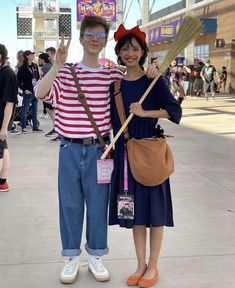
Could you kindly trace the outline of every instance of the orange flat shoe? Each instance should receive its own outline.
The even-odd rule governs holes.
[[[141,277],[138,283],[138,286],[141,287],[145,288],[153,286],[157,281],[159,277],[159,274],[157,270],[156,270],[152,278],[148,279],[147,279],[143,277]]]
[[[142,277],[146,271],[147,269],[147,264],[145,268],[145,269],[142,275],[138,276],[132,276],[132,275],[127,278],[127,285],[130,286],[137,286],[137,285],[139,281]]]
[[[138,283],[142,276],[143,275],[139,276],[129,276],[127,279],[127,285],[130,286],[137,286]]]

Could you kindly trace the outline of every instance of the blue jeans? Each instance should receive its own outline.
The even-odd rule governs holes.
[[[100,158],[103,152],[99,144],[84,145],[82,144],[72,143],[62,139],[60,146],[59,159],[59,172],[58,176],[59,198],[60,229],[62,245],[62,256],[75,256],[80,255],[82,251],[80,247],[81,243],[85,204],[86,206],[86,241],[85,250],[91,255],[101,256],[108,253],[107,240],[107,214],[109,191],[109,184],[97,184],[97,175],[96,160]]]
[[[38,127],[37,113],[38,99],[32,94],[23,94],[22,112],[22,129],[24,129],[26,128],[27,118],[27,114],[29,110],[30,104],[32,105],[32,116],[33,130],[36,130]]]

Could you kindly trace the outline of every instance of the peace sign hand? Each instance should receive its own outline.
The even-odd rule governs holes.
[[[58,49],[57,48],[56,56],[56,60],[55,60],[57,65],[60,67],[62,67],[65,63],[67,59],[68,51],[70,45],[71,39],[71,37],[69,37],[69,38],[66,45],[65,46],[64,37],[64,33],[61,33],[61,42]]]

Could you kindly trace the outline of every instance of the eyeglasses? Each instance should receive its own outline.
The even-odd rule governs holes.
[[[106,33],[104,31],[100,32],[85,31],[83,34],[85,36],[90,39],[93,39],[96,35],[96,37],[98,40],[103,41],[106,39]]]

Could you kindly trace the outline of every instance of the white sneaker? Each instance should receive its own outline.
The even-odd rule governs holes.
[[[61,282],[66,284],[70,284],[74,283],[75,280],[79,270],[79,262],[73,260],[69,260],[64,267],[60,275],[60,280]]]
[[[100,257],[96,256],[91,260],[88,261],[88,267],[90,271],[93,275],[97,281],[108,281],[110,278],[109,272],[108,271],[104,266]]]

